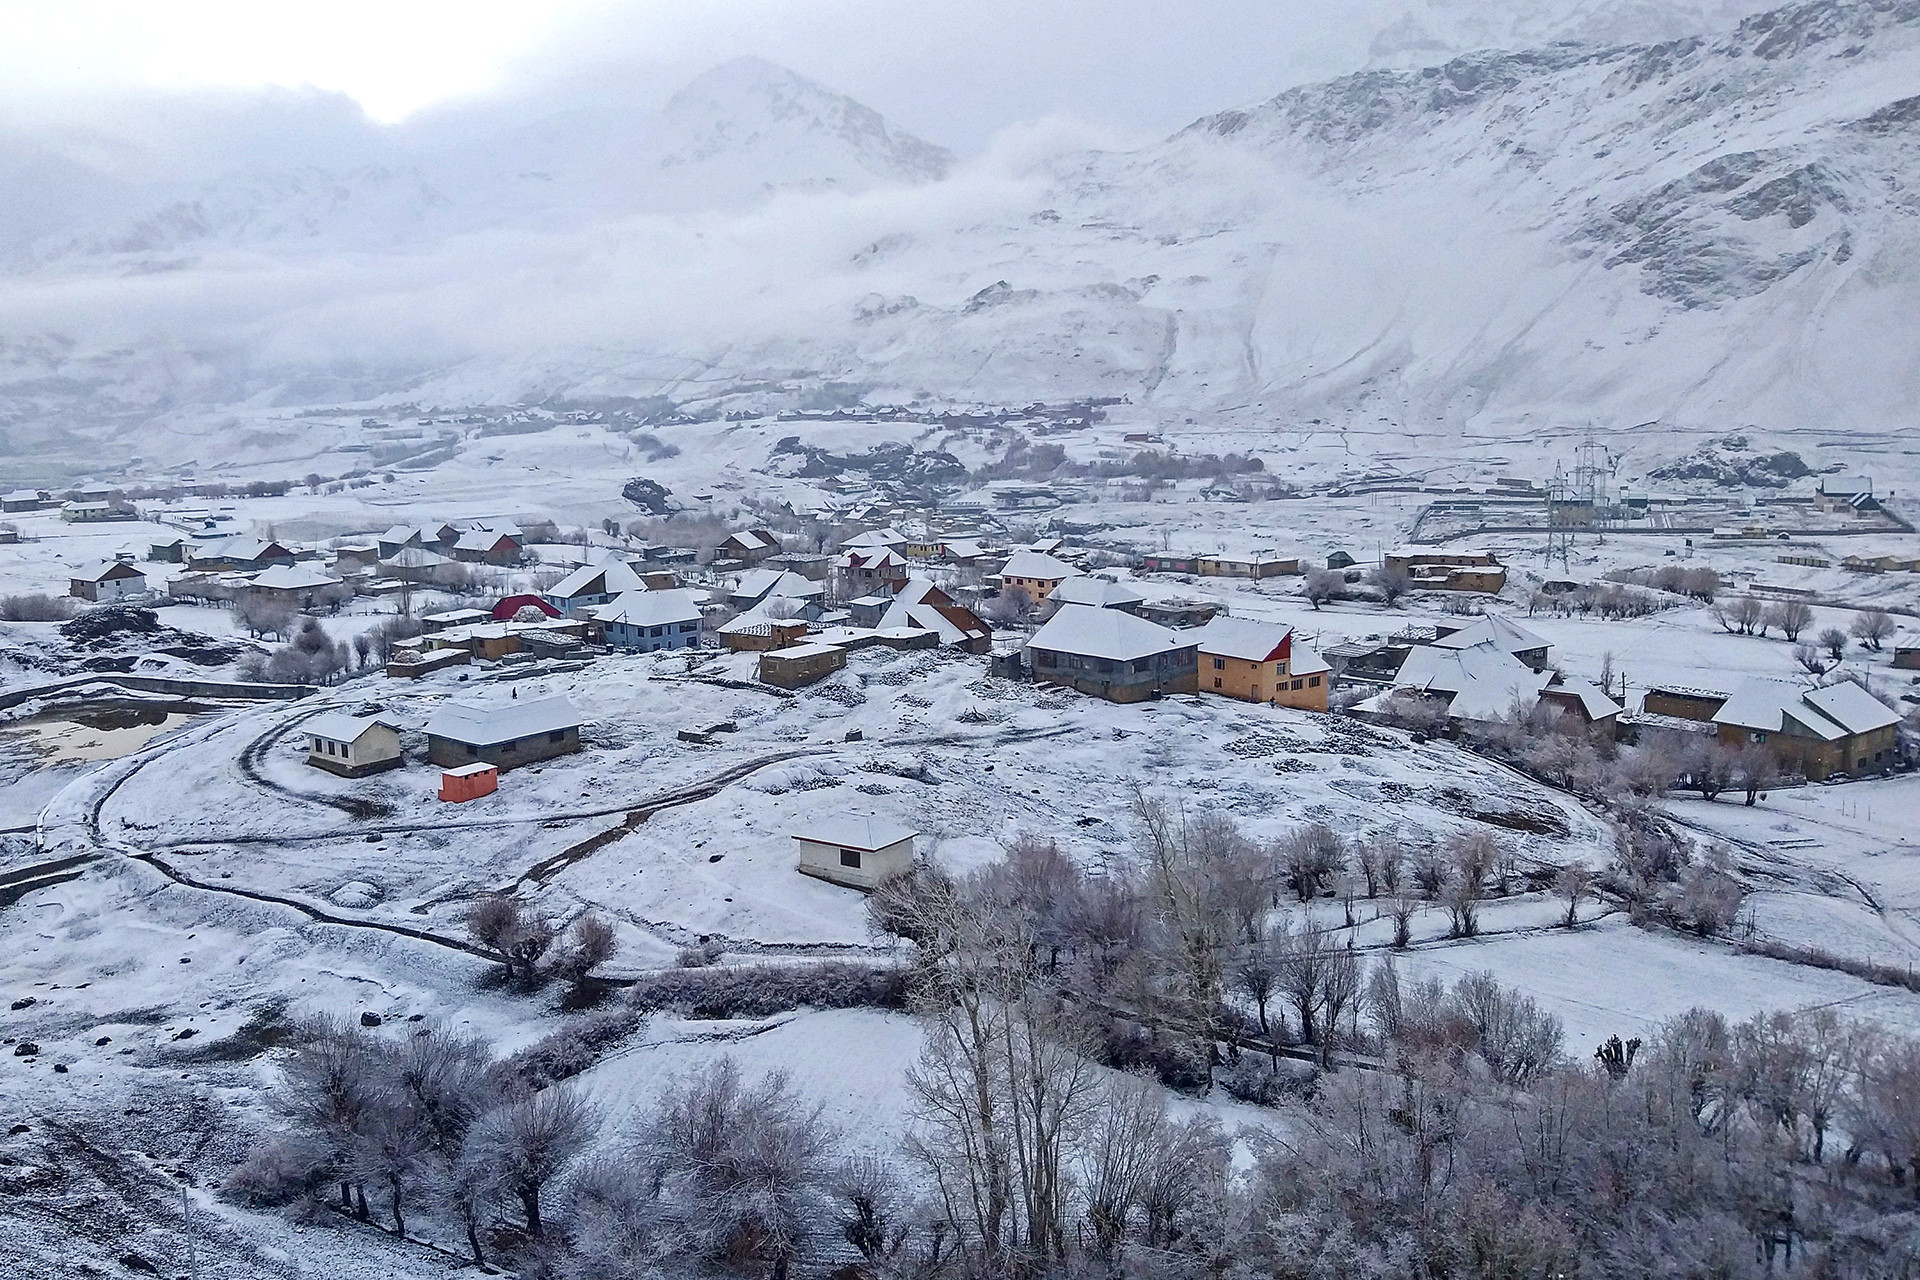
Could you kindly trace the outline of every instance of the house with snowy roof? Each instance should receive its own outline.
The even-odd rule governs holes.
[[[1106,575],[1076,574],[1061,580],[1048,594],[1047,599],[1062,604],[1081,604],[1099,608],[1110,608],[1136,614],[1146,599],[1142,593]]]
[[[277,566],[292,566],[297,559],[291,550],[276,541],[237,535],[195,549],[188,566],[197,572],[216,572],[231,571],[254,572]]]
[[[616,598],[629,592],[648,590],[646,584],[635,570],[624,562],[615,560],[595,565],[585,565],[573,571],[542,593],[546,602],[566,616],[611,602]]]
[[[935,632],[941,648],[957,648],[970,653],[982,654],[990,651],[993,629],[969,609],[951,602],[943,604],[922,600],[896,599],[874,624],[876,630],[885,632],[909,629]]]
[[[109,561],[86,566],[72,571],[69,577],[69,594],[73,597],[93,602],[105,603],[143,595],[147,592],[147,577],[136,565],[123,561]]]
[[[1287,625],[1219,615],[1192,633],[1199,640],[1200,691],[1242,700],[1316,711],[1327,711],[1331,677],[1331,665]]]
[[[834,571],[842,597],[857,597],[882,592],[894,593],[909,578],[909,564],[901,554],[891,549],[857,548],[848,550],[834,561]]]
[[[1432,642],[1436,647],[1455,650],[1464,649],[1483,642],[1491,642],[1533,670],[1542,670],[1548,665],[1551,643],[1501,614],[1487,614],[1463,625],[1444,623],[1435,624],[1435,638]]]
[[[342,587],[342,580],[308,565],[290,564],[270,567],[252,576],[244,592],[248,597],[296,609],[310,609],[331,588]]]
[[[1028,642],[1029,667],[1036,682],[1061,685],[1115,702],[1135,702],[1168,693],[1196,692],[1199,674],[1197,641],[1192,632],[1176,632],[1122,611],[1072,604],[1061,607]]]
[[[340,711],[328,711],[307,720],[301,727],[308,744],[307,764],[344,777],[359,777],[400,766],[403,762],[399,723],[383,715],[356,716]]]
[[[580,750],[581,714],[564,695],[540,699],[512,699],[490,703],[450,702],[441,706],[427,722],[428,759],[441,767],[457,767],[485,761],[502,771]]]
[[[1022,549],[1010,556],[999,575],[1002,590],[1021,589],[1035,603],[1048,599],[1055,588],[1067,579],[1082,574],[1080,569],[1046,552]]]
[[[1762,744],[1779,763],[1816,782],[1837,774],[1858,775],[1891,767],[1898,755],[1897,729],[1902,717],[1852,680],[1811,687],[1789,680],[1753,677],[1743,682],[1712,717],[1720,742],[1731,747]]]
[[[1920,669],[1920,628],[1904,627],[1895,633],[1887,644],[1892,656],[1892,667],[1912,670]]]
[[[799,852],[798,872],[850,888],[868,890],[912,868],[914,841],[919,832],[901,823],[869,815],[828,813],[808,820],[792,835]]]
[[[590,613],[604,625],[607,643],[612,647],[637,652],[649,652],[664,649],[699,647],[702,637],[702,614],[696,594],[691,590],[676,590],[626,592],[607,604],[592,607]]]
[[[1553,674],[1531,669],[1491,639],[1456,649],[1421,644],[1410,648],[1388,691],[1360,705],[1361,709],[1377,709],[1384,699],[1408,691],[1427,697],[1442,706],[1450,720],[1490,722],[1512,714],[1530,715]]]
[[[736,608],[747,609],[757,608],[776,598],[793,602],[797,616],[816,618],[824,604],[825,585],[788,570],[767,567],[748,571],[739,575],[729,590],[730,601]]]
[[[524,553],[518,533],[501,528],[485,528],[462,533],[452,544],[450,550],[451,557],[458,561],[499,566],[518,564]]]
[[[754,528],[732,533],[718,545],[717,553],[720,558],[737,560],[749,566],[753,566],[782,550],[778,535],[764,528]]]

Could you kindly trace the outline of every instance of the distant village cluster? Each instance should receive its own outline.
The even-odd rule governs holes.
[[[1487,604],[1507,586],[1508,568],[1488,551],[1415,545],[1386,551],[1371,565],[1338,548],[1311,565],[1294,556],[1154,553],[1125,557],[1054,535],[1007,544],[981,532],[948,535],[916,521],[845,526],[834,543],[759,526],[733,528],[706,545],[651,544],[626,535],[564,542],[556,529],[492,520],[408,524],[311,546],[237,531],[231,511],[174,506],[154,516],[183,531],[151,543],[143,563],[132,554],[72,571],[70,595],[95,604],[163,599],[231,608],[255,634],[289,634],[293,619],[366,601],[395,614],[360,659],[381,662],[390,679],[415,679],[468,664],[583,663],[610,652],[703,651],[752,655],[755,680],[791,692],[832,677],[860,649],[941,650],[978,659],[988,673],[1122,704],[1193,693],[1313,712],[1333,710],[1446,732],[1507,720],[1602,741],[1659,742],[1682,756],[1711,740],[1731,752],[1760,745],[1782,772],[1815,780],[1887,769],[1901,762],[1897,712],[1849,681],[1810,690],[1793,681],[1752,678],[1723,690],[1650,686],[1630,709],[1608,673],[1570,674],[1552,661],[1548,642]],[[486,711],[451,712],[429,728],[429,760],[448,769],[444,798],[469,799],[496,786],[497,771],[578,748],[582,716],[565,698]],[[1302,578],[1297,600],[1315,609],[1352,587],[1393,601],[1416,592],[1450,602],[1448,618],[1366,638],[1322,637],[1293,622],[1233,616],[1208,579],[1256,582]],[[332,712],[309,725],[310,764],[353,777],[400,763],[398,724]],[[63,520],[132,514],[116,492],[86,490],[59,506]],[[1890,635],[1893,667],[1920,668],[1920,633]],[[1874,511],[1869,487],[1838,484],[1818,501]],[[6,497],[15,510],[48,505],[51,495],[28,491]],[[1181,591],[1138,589],[1172,581]]]

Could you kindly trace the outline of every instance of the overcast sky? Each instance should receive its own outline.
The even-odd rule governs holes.
[[[709,65],[750,53],[787,65],[870,104],[910,131],[964,151],[976,150],[1001,127],[1050,115],[1069,115],[1122,136],[1164,134],[1216,109],[1266,96],[1291,83],[1350,70],[1362,63],[1371,34],[1404,0],[743,0],[212,0],[0,0],[0,94],[13,114],[62,114],[87,101],[146,89],[309,85],[350,95],[374,118],[391,122],[440,103],[558,80],[611,75],[661,99]]]

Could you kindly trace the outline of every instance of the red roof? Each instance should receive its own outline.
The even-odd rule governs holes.
[[[492,609],[491,616],[494,621],[508,621],[513,619],[521,609],[530,605],[537,608],[550,617],[561,617],[560,611],[538,596],[530,594],[520,594],[503,598]]]

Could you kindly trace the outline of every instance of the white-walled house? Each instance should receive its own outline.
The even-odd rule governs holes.
[[[304,729],[308,742],[307,764],[347,777],[358,777],[402,765],[402,753],[398,725],[382,716],[355,716],[331,710],[306,721]]]
[[[614,648],[642,652],[678,648],[698,648],[702,638],[702,614],[696,593],[689,589],[663,591],[632,591],[624,593],[609,603],[594,607],[588,612],[604,624],[607,643]]]
[[[70,596],[94,602],[108,602],[144,595],[148,589],[146,575],[136,565],[123,561],[112,561],[93,565],[73,571],[70,577]]]
[[[869,892],[886,880],[907,871],[913,865],[915,830],[902,824],[865,814],[826,815],[812,820],[792,836],[799,850],[799,872],[847,887]]]

